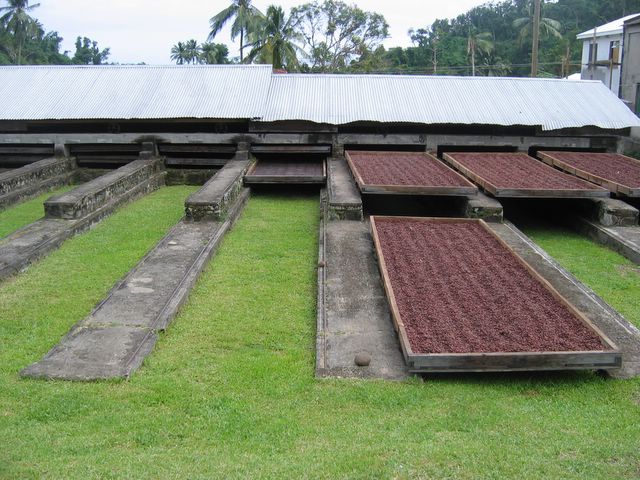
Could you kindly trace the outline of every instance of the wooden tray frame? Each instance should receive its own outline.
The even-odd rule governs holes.
[[[395,329],[398,334],[405,361],[412,372],[474,372],[546,370],[613,369],[621,367],[622,356],[618,348],[607,336],[520,256],[481,219],[467,219],[431,217],[370,216],[370,227],[384,287],[390,307]],[[599,338],[603,346],[603,350],[587,351],[558,351],[467,353],[444,353],[422,354],[413,352],[398,307],[394,291],[389,277],[376,226],[377,219],[406,219],[445,223],[460,222],[480,224],[486,232],[494,238],[539,282],[552,294],[554,298],[567,308]]]
[[[345,157],[357,183],[358,187],[362,193],[371,194],[391,194],[414,195],[443,196],[472,196],[477,195],[478,189],[463,176],[443,163],[442,166],[450,170],[468,186],[436,186],[414,185],[400,185],[368,184],[363,180],[354,162],[349,155],[349,151],[345,151]],[[440,163],[438,159],[429,153],[417,152],[424,156],[430,158]]]
[[[443,159],[451,166],[495,197],[541,198],[601,198],[610,196],[609,191],[601,187],[592,190],[580,189],[522,189],[510,188],[512,189],[499,188],[484,178],[463,165],[454,158],[448,153],[443,153]],[[532,157],[530,157],[532,161],[537,161]]]
[[[322,159],[322,176],[286,175],[254,175],[254,172],[258,165],[259,161],[254,162],[247,172],[244,177],[244,185],[263,184],[324,184],[326,181],[326,160]]]
[[[563,153],[561,152],[553,152],[537,151],[537,158],[546,164],[583,179],[603,187],[614,193],[632,197],[640,197],[640,187],[634,188],[590,173],[586,171],[575,167],[561,160],[553,155],[553,153]],[[636,163],[640,168],[640,161],[628,156],[617,154],[619,156],[624,158],[632,163]],[[590,153],[588,152],[569,152],[572,153]],[[592,153],[594,156],[598,153]]]

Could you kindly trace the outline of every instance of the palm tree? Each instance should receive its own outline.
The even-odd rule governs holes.
[[[296,52],[300,50],[299,46],[294,43],[302,37],[296,31],[291,22],[291,18],[287,19],[285,15],[284,11],[281,7],[272,5],[268,7],[266,15],[262,21],[257,24],[254,32],[250,35],[250,39],[255,41],[247,45],[253,47],[247,58],[251,61],[257,59],[261,62],[266,63],[271,63],[273,68],[280,69],[294,70],[298,68],[298,60]]]
[[[503,59],[495,54],[495,50],[491,52],[483,55],[480,65],[480,70],[485,72],[484,74],[487,76],[504,76],[508,75],[511,71],[511,67],[509,63],[504,61]]]
[[[185,42],[179,42],[172,47],[170,58],[179,65],[195,63],[199,63],[201,49],[196,40],[192,39]]]
[[[534,12],[529,7],[529,16],[514,20],[513,25],[516,28],[520,28],[519,39],[521,45],[527,36],[532,35],[532,62],[531,77],[537,76],[538,70],[538,46],[540,33],[557,38],[562,38],[561,29],[561,23],[555,20],[541,16],[541,0],[533,0]]]
[[[0,23],[6,26],[7,30],[13,34],[17,43],[17,64],[20,65],[22,58],[22,49],[27,35],[31,32],[34,27],[35,22],[33,18],[27,13],[41,6],[40,3],[29,5],[29,0],[7,0],[7,5],[0,8],[0,14],[4,13],[0,18]]]
[[[470,28],[468,37],[467,54],[471,55],[472,69],[472,76],[475,76],[476,68],[475,70],[476,60],[476,53],[483,53],[488,54],[494,49],[493,35],[489,32],[485,32],[479,33]]]
[[[179,65],[183,65],[186,60],[186,50],[184,42],[179,42],[171,48],[171,53],[170,57],[172,61],[175,61]]]
[[[256,24],[256,20],[264,16],[256,7],[251,5],[251,0],[232,0],[231,5],[214,16],[210,20],[211,31],[208,40],[212,41],[228,21],[235,17],[234,21],[231,28],[231,39],[234,40],[240,34],[240,61],[243,62],[243,52],[245,45],[245,36],[254,30]]]
[[[195,63],[199,63],[201,49],[196,40],[192,39],[185,42],[185,62],[188,64]]]

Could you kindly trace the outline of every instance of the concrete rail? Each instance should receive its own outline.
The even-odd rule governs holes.
[[[23,167],[0,173],[0,210],[4,209],[13,204],[23,201],[70,182],[76,165],[74,159],[67,157],[51,157],[27,165]]]
[[[50,218],[77,219],[82,218],[96,211],[114,199],[128,195],[150,179],[154,175],[160,172],[162,168],[162,162],[156,158],[148,160],[136,160],[112,172],[97,178],[68,192],[50,197],[44,204],[46,216]]]
[[[243,177],[251,164],[251,160],[231,160],[222,168],[200,189],[189,196],[185,203],[185,207],[186,217],[190,220],[198,221],[207,220],[219,220],[224,219],[228,212],[230,206],[243,188]]]

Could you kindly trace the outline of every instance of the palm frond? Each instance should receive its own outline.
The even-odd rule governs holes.
[[[208,39],[211,40],[221,31],[224,26],[236,13],[238,9],[238,5],[234,3],[228,7],[220,12],[210,19],[210,25],[211,31],[209,35]]]

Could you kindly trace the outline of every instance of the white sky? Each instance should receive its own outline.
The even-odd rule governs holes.
[[[230,4],[230,0],[39,0],[41,6],[32,13],[39,19],[47,31],[58,31],[64,40],[62,49],[73,52],[76,36],[87,36],[96,41],[101,48],[111,47],[110,62],[129,63],[170,64],[170,49],[175,43],[193,38],[201,42],[206,40],[209,29],[209,18]],[[406,32],[411,28],[420,28],[430,25],[437,18],[453,18],[475,6],[486,3],[486,0],[347,0],[347,3],[355,3],[364,10],[383,14],[390,26],[390,37],[384,43],[386,47],[400,46],[407,47],[411,42]],[[253,4],[264,12],[269,4],[281,5],[288,12],[292,7],[310,0],[253,0]],[[238,45],[231,42],[227,27],[226,31],[220,32],[215,41],[229,45],[232,56],[238,56]]]

